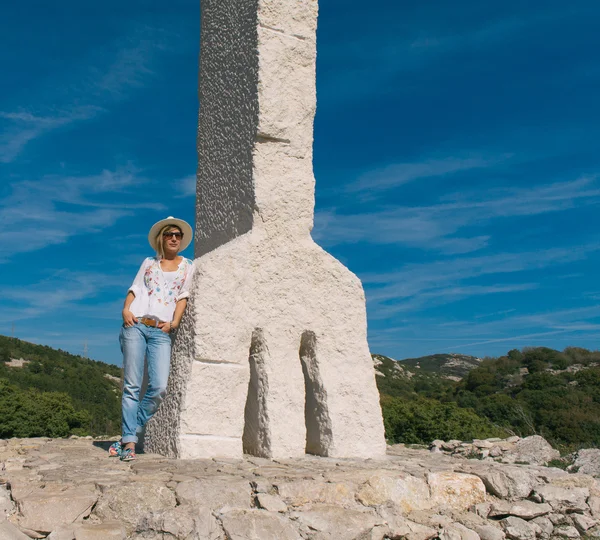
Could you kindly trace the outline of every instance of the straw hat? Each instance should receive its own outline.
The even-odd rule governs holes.
[[[164,226],[169,225],[173,225],[179,227],[183,234],[183,238],[181,239],[180,252],[186,249],[192,241],[193,237],[193,231],[191,226],[183,220],[170,216],[165,219],[159,221],[152,226],[148,235],[148,240],[153,249],[157,252],[156,237],[157,235]]]

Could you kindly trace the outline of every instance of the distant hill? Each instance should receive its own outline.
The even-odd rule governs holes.
[[[570,451],[581,447],[600,446],[600,352],[574,347],[559,351],[543,347],[509,351],[504,357],[483,359],[459,354],[438,354],[400,361],[378,354],[372,355],[388,441],[426,444],[435,439],[469,439],[495,436],[540,434],[557,446]],[[62,437],[70,435],[117,435],[120,429],[120,368],[55,349],[0,335],[0,438],[41,436]]]
[[[456,383],[455,381],[435,370],[428,364],[431,369],[424,369],[378,354],[372,354],[375,371],[377,386],[381,394],[397,397],[410,398],[418,395],[437,398],[453,389]]]
[[[600,352],[569,346],[563,352],[543,347],[510,350],[504,357],[480,359],[461,355],[438,355],[399,361],[380,355],[373,355],[377,383],[382,397],[382,406],[388,439],[394,442],[430,442],[431,438],[450,438],[464,439],[465,434],[479,438],[492,428],[523,436],[537,434],[566,449],[574,449],[584,446],[600,446]]]
[[[0,335],[0,438],[10,437],[83,435],[114,435],[120,431],[120,385],[121,369],[116,366],[92,360],[60,350]]]
[[[453,439],[465,440],[501,436],[506,436],[507,432],[470,408],[458,406],[454,398],[458,379],[468,373],[469,368],[479,365],[479,359],[461,355],[442,354],[413,359],[409,362],[395,360],[383,355],[372,354],[377,384],[380,394],[386,437],[390,443],[408,443],[427,444],[436,439],[448,440]]]
[[[396,396],[402,395],[406,396],[412,393],[418,393],[427,395],[432,394],[439,398],[439,392],[455,387],[450,382],[457,382],[461,380],[473,369],[481,365],[482,359],[472,356],[453,353],[446,353],[402,360],[396,360],[380,354],[373,354],[372,356],[377,377],[377,383],[381,393]]]
[[[506,426],[518,434],[540,434],[555,444],[573,448],[600,446],[600,352],[576,347],[567,347],[563,352],[544,347],[510,350],[505,356],[494,359],[487,359],[458,383],[454,392],[454,399],[460,406],[473,408],[478,414],[483,415],[496,424]]]
[[[405,359],[400,362],[402,366],[414,372],[417,369],[424,372],[436,373],[443,377],[457,381],[465,377],[469,371],[479,366],[483,359],[477,357],[455,353],[448,353],[446,354],[437,354],[416,358]]]

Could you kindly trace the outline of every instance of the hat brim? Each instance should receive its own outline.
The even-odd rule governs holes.
[[[167,218],[159,221],[152,226],[148,235],[148,240],[152,248],[156,251],[158,251],[156,241],[156,237],[162,228],[167,225],[173,225],[179,227],[183,234],[179,251],[183,251],[191,244],[193,237],[193,231],[191,226],[183,220],[170,216]]]

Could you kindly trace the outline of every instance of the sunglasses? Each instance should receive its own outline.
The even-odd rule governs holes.
[[[163,234],[163,238],[169,238],[174,237],[179,240],[183,237],[183,234],[181,232],[175,231],[171,231],[173,232],[164,232]]]

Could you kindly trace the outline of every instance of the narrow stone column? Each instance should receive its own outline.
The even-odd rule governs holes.
[[[374,371],[367,343],[365,300],[360,279],[313,242],[314,180],[312,169],[313,122],[316,103],[315,80],[317,0],[202,0],[202,11],[196,231],[196,271],[192,295],[174,347],[167,397],[146,430],[146,449],[180,458],[241,457],[243,452],[274,458],[298,456],[307,452],[331,457],[373,457],[385,455],[384,433]]]

